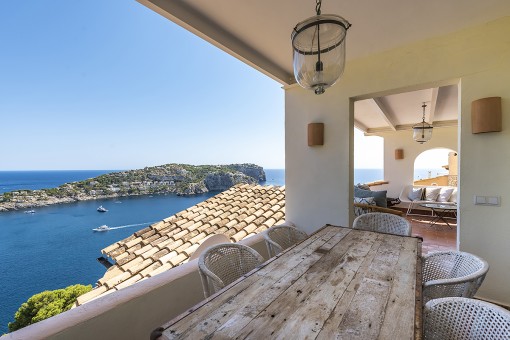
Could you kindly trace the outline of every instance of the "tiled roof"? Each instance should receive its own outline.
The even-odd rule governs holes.
[[[128,286],[136,282],[153,276],[186,262],[203,241],[213,234],[225,234],[233,243],[261,232],[274,225],[283,223],[285,219],[285,187],[250,185],[246,184],[235,186],[211,198],[141,230],[136,232],[129,237],[103,249],[102,253],[111,258],[116,262],[97,283],[95,289],[79,297],[77,303],[79,305],[98,297]]]

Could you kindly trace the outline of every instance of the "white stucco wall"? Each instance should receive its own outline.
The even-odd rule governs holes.
[[[445,127],[443,128],[434,128],[432,138],[429,142],[422,144],[417,143],[412,140],[412,131],[400,131],[384,133],[378,133],[378,135],[384,138],[384,179],[390,183],[383,186],[383,190],[388,190],[388,197],[398,197],[401,191],[404,186],[413,183],[414,171],[414,163],[417,157],[425,151],[438,148],[444,148],[458,151],[458,127]],[[395,161],[394,154],[395,149],[404,149],[404,159]],[[444,163],[447,164],[446,158]]]
[[[481,26],[411,44],[368,57],[348,62],[344,76],[336,85],[319,97],[296,86],[286,88],[286,217],[307,233],[327,223],[349,225],[352,198],[353,140],[352,98],[361,99],[389,94],[450,84],[459,84],[460,102],[460,130],[458,150],[460,154],[459,196],[460,249],[478,254],[486,259],[492,267],[478,294],[480,297],[510,305],[510,248],[507,243],[510,238],[509,208],[510,204],[510,181],[507,174],[510,166],[510,98],[510,19],[507,17]],[[489,96],[501,96],[503,105],[503,132],[480,135],[471,134],[470,107],[473,100]],[[307,147],[307,125],[311,122],[323,122],[325,126],[325,145],[320,147]],[[501,207],[473,206],[474,194],[501,196]]]

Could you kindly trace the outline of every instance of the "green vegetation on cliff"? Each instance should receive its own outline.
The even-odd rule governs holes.
[[[262,167],[252,164],[212,165],[202,165],[198,166],[182,164],[168,164],[164,165],[128,171],[114,172],[82,181],[63,184],[59,187],[39,190],[22,190],[4,193],[0,198],[0,211],[22,209],[60,203],[125,196],[174,193],[178,195],[190,195],[204,193],[210,191],[218,191],[225,190],[234,185],[242,183],[254,184],[265,180],[265,174]]]

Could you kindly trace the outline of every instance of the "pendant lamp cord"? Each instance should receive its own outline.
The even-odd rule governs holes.
[[[317,25],[317,37],[318,49],[317,53],[318,59],[316,66],[316,71],[322,71],[321,59],[320,40],[320,25]],[[316,12],[317,16],[321,14],[321,1],[323,0],[316,0]]]

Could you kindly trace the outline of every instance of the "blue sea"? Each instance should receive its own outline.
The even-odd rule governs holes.
[[[2,281],[0,285],[0,335],[8,332],[7,323],[13,321],[14,314],[23,302],[33,295],[42,291],[63,288],[75,284],[94,284],[103,275],[106,269],[95,259],[101,256],[100,250],[124,238],[154,222],[161,220],[211,197],[218,192],[189,196],[163,195],[131,197],[80,202],[37,208],[35,214],[26,214],[21,211],[0,213],[0,270]],[[0,171],[0,193],[14,190],[50,188],[69,182],[78,181],[98,176],[113,171],[105,170],[95,171]],[[261,184],[284,185],[285,172],[281,169],[265,169],[267,181]],[[116,229],[106,232],[98,233],[91,230],[105,224]],[[101,205],[108,209],[108,213],[99,213],[95,210]]]

